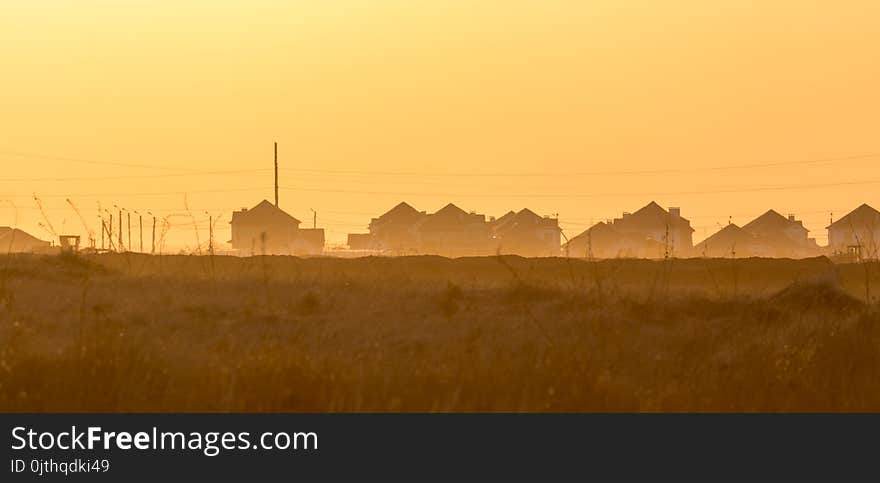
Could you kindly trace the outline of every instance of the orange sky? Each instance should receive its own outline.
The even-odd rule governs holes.
[[[653,199],[665,206],[680,206],[701,239],[729,217],[740,224],[770,208],[800,216],[822,244],[829,211],[839,216],[865,201],[880,208],[880,1],[734,1],[536,0],[480,1],[328,0],[322,1],[210,0],[36,0],[0,2],[0,201],[0,225],[15,224],[14,202],[21,228],[48,239],[31,193],[39,195],[56,232],[81,232],[81,224],[64,200],[70,195],[95,229],[97,202],[164,214],[184,212],[184,194],[195,218],[221,217],[217,240],[227,241],[230,211],[272,197],[272,141],[280,143],[282,207],[310,225],[312,207],[332,244],[403,199],[430,212],[450,201],[491,216],[527,206],[542,214],[558,214],[569,238],[597,221],[636,209]],[[192,246],[196,240],[190,223],[173,228],[168,241],[175,246]],[[731,166],[796,162],[830,158],[837,160],[743,169],[714,169]]]

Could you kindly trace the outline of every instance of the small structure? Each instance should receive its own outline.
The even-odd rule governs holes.
[[[828,233],[828,248],[832,255],[847,255],[855,261],[877,259],[880,251],[880,212],[867,204],[863,204],[827,227]]]
[[[59,243],[62,254],[74,254],[79,251],[80,243],[80,235],[60,235],[59,238]]]
[[[711,258],[742,258],[771,256],[766,246],[752,233],[735,224],[730,223],[695,246],[694,251],[696,255]]]
[[[228,242],[240,253],[252,254],[290,255],[297,254],[319,254],[323,251],[324,233],[323,229],[299,229],[300,221],[266,200],[263,200],[253,208],[234,211],[231,222],[232,239]]]
[[[680,208],[673,207],[666,211],[654,201],[633,213],[624,213],[621,218],[617,218],[606,223],[600,222],[570,240],[566,247],[568,255],[574,257],[614,258],[619,257],[644,258],[686,257],[692,254],[692,235],[694,230],[687,219],[681,216]]]
[[[819,247],[814,238],[808,238],[809,230],[805,228],[802,221],[796,219],[792,213],[786,217],[771,209],[741,228],[755,237],[756,249],[760,254],[757,256],[788,258],[803,258],[817,256],[821,253]]]
[[[376,218],[372,218],[368,226],[369,233],[352,233],[348,235],[348,246],[350,250],[363,251],[374,251],[396,255],[413,254],[418,253],[419,246],[418,235],[415,228],[418,223],[428,215],[423,211],[418,211],[406,202],[401,202],[385,213]]]
[[[577,258],[597,259],[626,258],[634,257],[643,250],[644,244],[643,240],[636,236],[622,234],[615,229],[611,221],[597,223],[573,238],[564,246],[566,256]]]
[[[419,241],[416,226],[428,216],[424,211],[418,211],[406,202],[402,202],[377,218],[373,218],[368,226],[371,241],[367,243],[368,249],[375,249],[396,254],[406,254],[417,253],[419,248]]]
[[[39,252],[48,250],[51,246],[51,242],[41,240],[17,228],[5,227],[0,227],[0,254],[19,253],[28,253]]]
[[[274,184],[275,204],[264,199],[253,208],[234,211],[230,220],[232,236],[228,242],[238,254],[293,255],[311,255],[323,253],[325,238],[323,229],[299,229],[300,221],[279,208],[278,157],[278,146],[277,141],[274,145]]]
[[[525,208],[517,212],[511,211],[498,219],[489,221],[490,233],[493,249],[496,253],[538,257],[558,256],[560,252],[560,230],[557,218],[541,217],[529,209]]]
[[[490,254],[490,245],[489,226],[486,221],[485,215],[465,211],[450,202],[438,211],[425,217],[418,222],[414,228],[419,242],[419,252],[425,254],[433,254],[451,257],[472,256],[484,256]]]
[[[690,255],[693,246],[692,237],[694,230],[691,226],[689,220],[682,217],[680,208],[671,206],[667,212],[654,201],[631,214],[625,214],[620,218],[613,220],[613,227],[620,233],[627,237],[633,237],[640,241],[641,246],[636,248],[636,256],[646,258],[685,257]]]

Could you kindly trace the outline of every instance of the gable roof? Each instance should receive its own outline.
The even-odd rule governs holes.
[[[690,221],[680,216],[673,217],[668,211],[664,209],[655,202],[653,201],[631,214],[626,214],[621,218],[614,219],[613,224],[619,228],[636,230],[641,229],[664,227],[668,220],[672,226],[679,229],[686,229],[692,232],[695,230],[690,226]]]
[[[580,239],[592,236],[595,237],[606,235],[618,237],[621,234],[614,228],[612,224],[603,222],[598,222],[569,240],[568,244]]]
[[[274,205],[265,199],[252,208],[233,212],[231,223],[241,222],[266,223],[290,223],[300,225],[300,221]]]
[[[638,217],[651,217],[664,216],[669,213],[655,202],[656,201],[652,201],[632,214],[632,215]]]
[[[371,221],[371,225],[376,224],[394,223],[395,224],[413,224],[422,218],[426,216],[423,212],[418,211],[406,202],[401,202],[385,213]]]
[[[6,226],[0,226],[0,240],[1,240],[13,234],[17,242],[18,240],[39,243],[50,243],[50,242],[41,240],[30,234],[22,230],[17,228],[13,228]]]
[[[4,226],[0,228],[0,251],[4,251],[10,248],[10,242],[12,245],[13,249],[20,249],[24,247],[41,246],[50,246],[50,242],[39,239],[20,229]]]
[[[485,223],[485,215],[473,213],[468,213],[450,202],[438,211],[425,217],[420,223],[419,228],[436,228],[460,225],[472,223]]]
[[[730,223],[698,244],[697,247],[706,246],[711,246],[717,244],[725,245],[731,243],[746,243],[755,240],[755,235],[736,224]]]
[[[431,215],[430,214],[425,224],[455,224],[465,220],[468,214],[463,210],[452,203],[450,203]]]
[[[508,222],[516,216],[516,212],[511,210],[506,213],[502,216],[490,222],[493,227],[500,227]]]
[[[515,213],[511,212],[504,216],[502,222],[493,225],[493,229],[497,232],[503,232],[518,229],[532,229],[536,227],[546,227],[559,229],[558,223],[558,219],[554,218],[543,217],[539,215],[527,208],[525,208]]]
[[[861,205],[843,217],[827,226],[826,229],[837,228],[849,228],[857,225],[868,226],[880,229],[880,212],[866,203]]]
[[[798,220],[793,221],[783,216],[774,210],[771,209],[742,227],[745,230],[755,234],[765,234],[769,231],[785,230],[790,227],[794,226],[807,232],[809,231],[803,226],[802,221]]]

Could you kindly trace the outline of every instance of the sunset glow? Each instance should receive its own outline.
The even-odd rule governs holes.
[[[0,163],[0,225],[17,226],[48,240],[33,194],[39,197],[56,232],[85,233],[65,198],[71,198],[96,230],[97,205],[164,214],[192,212],[196,218],[220,217],[218,240],[228,240],[231,211],[272,198],[272,142],[279,142],[281,206],[311,227],[313,208],[330,244],[345,243],[345,233],[363,231],[368,222],[404,199],[420,210],[435,211],[449,202],[492,216],[527,207],[542,215],[556,215],[569,238],[595,223],[656,201],[662,206],[680,206],[700,241],[730,220],[741,225],[769,209],[796,214],[822,245],[828,221],[864,203],[880,205],[880,136],[880,3],[875,1],[665,2],[626,0],[572,1],[560,0],[412,2],[399,0],[253,1],[41,0],[0,3]],[[182,247],[195,243],[191,220],[169,233],[169,243]]]

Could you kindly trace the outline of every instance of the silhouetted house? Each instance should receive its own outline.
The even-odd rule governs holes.
[[[558,256],[560,252],[560,230],[557,219],[540,216],[525,208],[516,213],[512,211],[499,218],[489,222],[490,233],[493,251],[504,254],[514,254],[524,256]]]
[[[618,256],[645,258],[686,257],[690,255],[693,247],[692,236],[694,230],[690,225],[690,221],[680,216],[680,209],[675,207],[665,210],[656,203],[652,202],[633,213],[624,213],[622,217],[612,220],[611,225],[617,234],[617,243],[611,243],[603,248],[609,253],[618,253]]]
[[[772,209],[742,227],[746,231],[754,236],[759,249],[763,256],[771,257],[802,258],[820,255],[820,250],[815,240],[808,237],[809,230],[804,227],[802,221],[796,220],[794,214],[785,217]]]
[[[416,225],[427,216],[424,212],[420,212],[405,202],[401,202],[390,210],[377,218],[372,219],[368,227],[370,233],[353,233],[348,235],[348,247],[353,250],[375,250],[397,255],[418,253],[419,243]]]
[[[401,253],[415,253],[419,248],[418,234],[415,226],[427,216],[424,212],[418,211],[406,202],[401,202],[390,210],[377,218],[372,219],[369,225],[369,230],[376,246],[379,250]]]
[[[734,258],[767,257],[772,255],[768,247],[758,239],[756,235],[735,224],[730,223],[694,247],[694,254],[712,258]]]
[[[43,241],[17,228],[5,227],[0,227],[0,254],[17,253],[30,253],[48,249],[52,244],[48,241]]]
[[[415,229],[419,243],[419,253],[440,255],[453,257],[486,255],[490,253],[490,242],[489,227],[484,214],[469,213],[450,203],[435,213],[425,216],[416,224]]]
[[[833,255],[847,254],[852,255],[855,260],[870,259],[876,259],[880,250],[880,212],[866,204],[862,205],[828,226],[828,247]]]
[[[251,208],[233,212],[231,223],[232,238],[230,241],[232,248],[246,254],[282,254],[286,255],[295,254],[319,254],[323,251],[324,237],[323,229],[299,229],[300,221],[266,200]]]
[[[644,250],[644,241],[640,236],[626,235],[621,233],[614,228],[611,222],[599,222],[573,238],[564,247],[567,256],[578,258],[624,258],[635,257]]]

